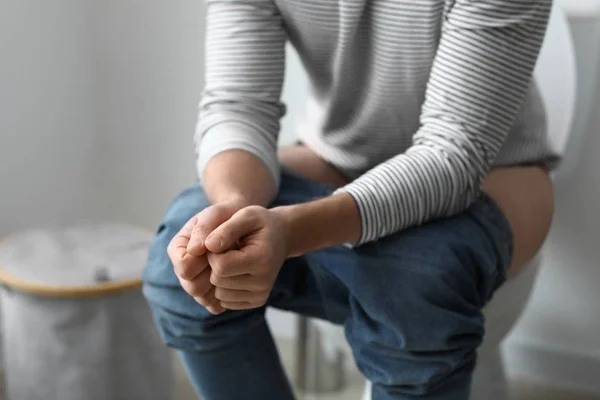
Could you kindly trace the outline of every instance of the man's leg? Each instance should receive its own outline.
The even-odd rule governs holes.
[[[144,274],[144,293],[152,309],[156,323],[164,341],[170,346],[178,349],[191,380],[202,399],[216,400],[243,399],[254,400],[275,399],[280,400],[293,399],[292,391],[282,368],[278,353],[265,319],[265,308],[241,311],[227,311],[220,315],[212,315],[182,289],[175,275],[166,251],[169,242],[188,220],[209,205],[201,187],[196,184],[178,196],[170,206],[150,249],[148,262]],[[289,259],[281,270],[273,289],[268,303],[316,317],[325,317],[317,284],[317,280],[302,258]],[[323,185],[316,184],[289,173],[284,173],[276,203],[283,205],[306,201],[326,195],[331,190]]]
[[[169,242],[185,223],[209,204],[200,186],[196,184],[178,196],[171,205],[150,249],[148,262],[144,274],[144,293],[152,309],[157,326],[165,343],[178,350],[197,393],[204,399],[260,399],[275,398],[284,400],[293,398],[292,392],[282,369],[277,351],[265,320],[264,308],[245,311],[227,311],[220,315],[212,315],[181,288],[166,251]]]
[[[306,258],[309,264],[320,266],[345,285],[349,293],[349,314],[345,323],[346,336],[352,348],[358,367],[373,384],[373,400],[405,399],[466,400],[469,395],[470,381],[476,360],[476,350],[484,337],[484,317],[481,311],[497,287],[504,281],[512,251],[512,235],[508,223],[496,205],[485,195],[468,210],[457,216],[416,227],[354,250],[338,247],[308,254]]]

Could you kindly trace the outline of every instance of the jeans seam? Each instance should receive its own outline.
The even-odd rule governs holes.
[[[318,261],[314,259],[309,259],[307,256],[307,262],[309,263],[309,267],[313,272],[315,276],[315,280],[317,281],[317,286],[319,289],[319,295],[327,321],[332,322],[333,324],[334,316],[330,306],[326,300],[323,289],[321,280],[319,279],[318,274],[327,274],[327,279],[332,279],[338,282],[341,286],[346,286],[338,277],[331,273]],[[313,267],[319,268],[322,272],[315,273]]]
[[[478,208],[470,208],[467,213],[486,233],[491,240],[500,261],[502,269],[498,266],[487,274],[496,281],[490,295],[490,298],[493,293],[506,279],[508,269],[512,262],[514,254],[514,235],[509,222],[502,210],[491,196],[483,191],[478,203]],[[506,258],[506,262],[504,262],[505,254],[507,254]]]
[[[484,199],[485,209],[485,216],[491,218],[501,234],[501,239],[506,245],[509,252],[509,264],[512,262],[514,250],[514,233],[508,219],[499,205],[489,194],[482,192],[482,198]]]

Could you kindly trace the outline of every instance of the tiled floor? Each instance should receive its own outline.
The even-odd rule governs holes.
[[[562,391],[544,386],[537,385],[526,382],[511,382],[511,390],[512,396],[511,400],[600,400],[600,396],[589,396],[582,394]],[[297,393],[298,400],[360,400],[363,388],[363,382],[360,376],[353,372],[349,378],[348,387],[344,392],[331,395],[322,395],[318,396],[310,394]],[[177,360],[176,365],[177,391],[176,400],[198,400],[186,377],[183,369]],[[282,358],[288,374],[293,375],[293,345],[288,342],[281,342],[279,345]],[[472,399],[475,400],[493,400],[491,399]]]

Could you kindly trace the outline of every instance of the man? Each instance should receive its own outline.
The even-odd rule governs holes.
[[[541,99],[531,78],[551,8],[551,0],[336,0],[207,0],[206,84],[196,136],[200,185],[193,185],[172,203],[152,245],[144,279],[144,291],[166,344],[178,349],[197,392],[204,399],[293,399],[263,314],[267,305],[343,324],[359,368],[373,384],[373,399],[467,399],[477,348],[484,336],[483,307],[503,281],[533,258],[546,236],[552,216],[552,189],[547,170],[557,162],[547,143]],[[284,70],[284,47],[288,39],[296,48],[310,79],[310,92],[305,115],[298,127],[300,144],[276,152],[276,142],[284,106],[279,102]]]

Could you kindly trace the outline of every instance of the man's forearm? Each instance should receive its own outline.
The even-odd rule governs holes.
[[[354,243],[359,240],[361,232],[361,219],[357,205],[351,195],[342,193],[311,202],[274,208],[273,212],[277,213],[286,221],[288,249],[289,256],[299,256],[308,252],[347,243]]]
[[[315,201],[291,206],[277,207],[271,210],[282,216],[286,222],[290,256],[297,256],[315,250],[351,242],[358,241],[361,231],[361,221],[357,205],[351,195],[343,193]],[[204,171],[203,180],[204,190],[212,204],[223,202],[237,202],[240,208],[251,205],[258,205],[266,207],[271,203],[276,193],[275,182],[267,167],[255,156],[245,151],[231,150],[219,154],[210,159]]]
[[[241,207],[252,205],[268,206],[273,199],[276,191],[274,179],[266,166],[255,156],[245,151],[237,150],[231,150],[220,153],[209,160],[203,174],[203,187],[208,198],[212,204],[228,201],[239,202]]]

